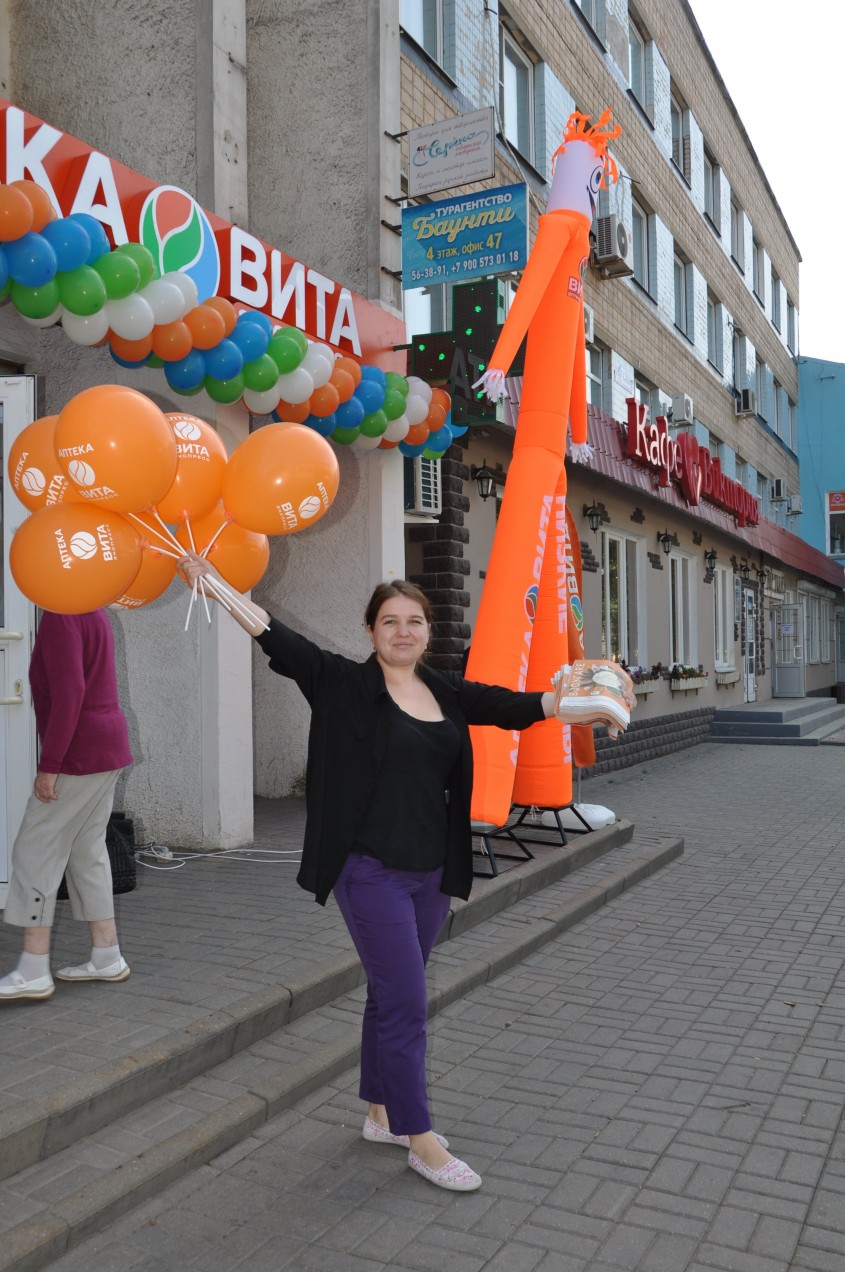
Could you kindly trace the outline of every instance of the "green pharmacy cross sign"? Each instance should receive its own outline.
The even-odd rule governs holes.
[[[407,347],[409,363],[408,373],[445,388],[452,397],[452,421],[459,426],[478,426],[495,422],[495,408],[483,393],[471,388],[487,367],[505,318],[505,282],[494,277],[452,287],[453,325],[451,330],[415,336]],[[525,351],[524,341],[509,370],[509,376],[520,376],[523,372]]]

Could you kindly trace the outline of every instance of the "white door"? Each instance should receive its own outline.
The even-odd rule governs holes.
[[[774,653],[773,668],[773,696],[804,698],[805,687],[803,644],[804,622],[803,601],[772,606],[771,614],[772,624],[772,645]]]
[[[0,906],[4,905],[9,879],[10,851],[33,783],[36,766],[36,736],[29,689],[28,668],[35,630],[35,608],[15,586],[9,567],[9,545],[15,530],[29,514],[14,494],[8,478],[7,459],[12,443],[25,426],[34,418],[35,378],[23,377],[0,377],[0,455],[2,459],[2,486],[0,490],[0,539],[2,543],[3,570],[0,582]]]
[[[743,615],[744,675],[745,702],[755,702],[757,698],[756,663],[757,629],[757,616],[756,597],[754,591],[746,587],[743,591]]]

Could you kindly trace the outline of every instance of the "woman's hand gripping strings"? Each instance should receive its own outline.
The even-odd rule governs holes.
[[[187,551],[176,566],[195,594],[198,586],[209,596],[220,603],[243,629],[253,636],[269,629],[270,617],[267,611],[250,600],[234,592],[207,559],[192,551]]]

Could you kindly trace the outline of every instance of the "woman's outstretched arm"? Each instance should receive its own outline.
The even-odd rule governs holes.
[[[235,593],[238,603],[237,607],[232,606],[230,612],[233,619],[254,638],[260,635],[269,627],[270,616],[264,609],[242,595]],[[187,551],[185,556],[178,562],[178,567],[191,587],[195,581],[209,577],[228,591],[232,591],[214,567],[204,558],[192,551]],[[206,595],[211,599],[219,599],[211,587],[206,587]]]

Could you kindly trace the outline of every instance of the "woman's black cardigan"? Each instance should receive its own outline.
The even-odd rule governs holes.
[[[306,828],[298,883],[324,905],[341,871],[363,821],[386,748],[388,695],[382,671],[374,654],[363,663],[326,651],[272,617],[269,630],[256,639],[270,659],[270,669],[295,681],[312,709],[306,772]],[[544,718],[541,693],[523,693],[465,680],[458,673],[437,671],[420,664],[417,671],[435,696],[445,717],[457,726],[461,740],[460,754],[448,781],[448,846],[441,891],[466,900],[473,882],[470,807],[472,787],[472,752],[468,725],[491,725],[521,731]]]

